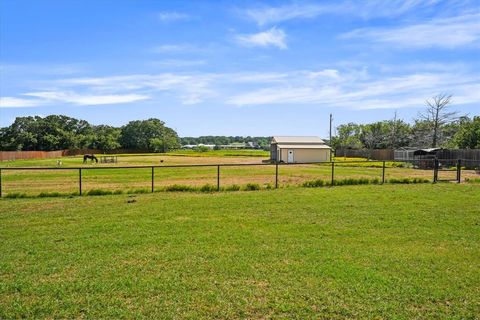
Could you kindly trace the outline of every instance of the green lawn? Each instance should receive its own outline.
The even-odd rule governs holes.
[[[293,188],[265,191],[217,193],[161,193],[130,196],[125,195],[94,197],[24,199],[0,199],[0,318],[281,318],[448,319],[477,319],[480,312],[480,186],[466,184],[351,186],[319,189]]]
[[[16,196],[20,195],[35,196],[44,193],[70,194],[79,192],[79,173],[77,167],[82,167],[82,193],[100,189],[113,192],[133,192],[137,190],[149,190],[151,186],[151,168],[116,168],[122,166],[152,166],[187,165],[240,164],[244,166],[222,167],[220,175],[220,186],[227,188],[236,185],[245,186],[250,183],[258,184],[261,188],[268,188],[275,185],[275,165],[257,165],[247,166],[243,164],[262,164],[263,158],[255,155],[265,155],[264,151],[234,150],[223,150],[200,153],[186,150],[167,154],[132,154],[118,155],[118,164],[96,164],[88,163],[83,166],[81,157],[66,157],[58,159],[39,159],[8,161],[0,163],[1,168],[30,167],[51,167],[62,168],[62,170],[2,170],[2,196]],[[154,175],[155,190],[160,190],[168,186],[177,185],[199,187],[208,184],[217,185],[217,167],[156,168]],[[304,165],[279,165],[278,187],[298,186],[308,181],[320,179],[326,181],[331,181],[331,165],[327,163]],[[382,162],[346,162],[344,158],[337,158],[335,166],[335,179],[382,179]],[[386,180],[394,179],[417,178],[432,180],[433,171],[399,167],[400,163],[386,162]],[[462,172],[462,178],[472,181],[479,176],[472,170]],[[441,173],[440,179],[455,179],[456,171]],[[62,160],[62,166],[56,167],[57,160]],[[108,169],[102,169],[106,167],[115,167]]]

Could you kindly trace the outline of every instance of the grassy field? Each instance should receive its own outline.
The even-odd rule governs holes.
[[[198,193],[164,193],[95,197],[12,199],[0,199],[0,318],[228,318],[423,319],[477,319],[480,312],[480,187],[469,184],[354,186],[316,189],[294,188],[266,191],[206,194]]]
[[[224,150],[205,152],[195,152],[186,150],[165,154],[150,154],[118,155],[118,164],[83,164],[81,156],[56,159],[40,159],[9,161],[0,164],[3,168],[26,167],[56,167],[57,160],[61,160],[63,170],[32,170],[20,171],[2,170],[2,189],[4,195],[19,195],[34,196],[44,193],[52,193],[71,194],[79,191],[79,171],[67,168],[82,167],[82,191],[86,193],[97,189],[120,192],[146,191],[151,189],[151,168],[123,169],[114,167],[125,166],[132,166],[202,165],[229,163],[230,164],[260,164],[267,158],[264,151],[234,150]],[[198,188],[207,184],[217,185],[217,167],[173,168],[155,168],[154,181],[156,190],[161,190],[173,185],[191,186]],[[250,183],[257,184],[262,188],[269,188],[275,185],[275,166],[234,166],[221,168],[220,179],[221,187],[228,188],[235,185],[244,186]],[[308,181],[320,179],[327,181],[331,181],[331,167],[329,163],[309,165],[282,165],[279,169],[279,187],[299,186]],[[382,162],[349,163],[344,161],[350,159],[338,158],[335,170],[335,179],[382,179]],[[399,167],[399,163],[387,162],[386,179],[419,178],[433,180],[433,171]],[[462,177],[474,181],[480,177],[472,170],[462,172]],[[440,179],[455,179],[456,172],[441,172]],[[100,169],[112,166],[114,169]]]

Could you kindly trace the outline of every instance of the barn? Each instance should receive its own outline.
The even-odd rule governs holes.
[[[271,141],[270,160],[275,162],[296,163],[321,162],[330,161],[331,153],[331,148],[325,144],[323,140],[315,136],[274,136]]]

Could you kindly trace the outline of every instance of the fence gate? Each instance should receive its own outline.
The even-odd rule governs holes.
[[[454,182],[461,183],[461,161],[459,158],[456,162],[454,166],[451,166],[451,161],[445,161],[443,164],[441,159],[434,159],[434,182]]]

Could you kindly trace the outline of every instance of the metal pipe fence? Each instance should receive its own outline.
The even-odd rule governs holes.
[[[330,167],[330,180],[329,186],[334,186],[339,174],[337,171],[343,167],[352,168],[358,166],[358,168],[378,170],[378,179],[383,185],[386,181],[387,168],[395,168],[391,166],[387,166],[386,161],[374,160],[365,161],[363,160],[353,160],[349,161],[310,162],[298,163],[242,163],[220,164],[195,164],[161,165],[129,166],[82,167],[6,167],[0,168],[0,198],[5,192],[5,182],[2,178],[5,172],[10,171],[54,171],[58,170],[67,171],[78,171],[78,195],[84,194],[83,179],[86,171],[122,169],[129,170],[150,169],[150,192],[155,192],[155,173],[169,168],[180,170],[186,168],[212,168],[216,169],[216,190],[221,191],[221,168],[238,167],[275,167],[272,171],[274,182],[274,188],[279,188],[280,168],[285,167],[285,168],[299,166],[312,165]],[[461,182],[462,172],[462,164],[465,160],[460,159],[456,161],[455,166],[447,167],[442,166],[442,159],[424,159],[420,160],[411,160],[401,163],[420,166],[427,164],[428,170],[431,170],[432,178],[431,182],[435,183],[441,181],[452,181]],[[456,172],[455,179],[446,179],[441,176],[442,172]],[[476,162],[476,174],[480,175],[480,160]],[[466,160],[467,161],[472,162],[472,160]]]

